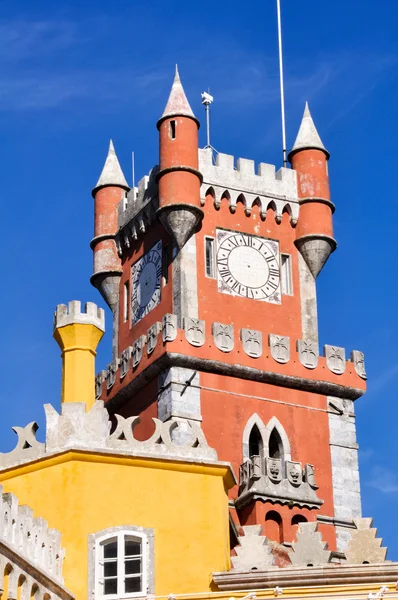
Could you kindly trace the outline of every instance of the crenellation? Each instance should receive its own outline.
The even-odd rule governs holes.
[[[80,301],[70,301],[67,305],[63,304],[59,304],[56,309],[54,316],[54,330],[65,326],[77,323],[84,324],[93,325],[99,328],[100,330],[105,331],[105,317],[104,310],[98,307],[95,303],[89,302],[85,303],[85,307],[82,312]]]

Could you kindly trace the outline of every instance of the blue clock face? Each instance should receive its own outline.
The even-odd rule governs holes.
[[[161,295],[162,257],[162,242],[160,241],[132,266],[132,321],[134,325],[145,316],[159,304]]]

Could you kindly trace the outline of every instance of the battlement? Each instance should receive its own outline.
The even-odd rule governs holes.
[[[217,154],[215,164],[213,164],[212,149],[205,149],[199,149],[199,168],[203,176],[203,182],[201,188],[201,203],[205,204],[206,196],[211,195],[214,199],[215,209],[219,209],[222,199],[228,199],[231,212],[235,212],[237,202],[244,203],[246,215],[250,216],[251,210],[254,205],[259,206],[261,216],[265,218],[267,210],[271,207],[275,212],[276,221],[280,222],[283,212],[287,211],[290,215],[292,224],[297,224],[299,209],[296,174],[294,170],[282,167],[276,172],[274,165],[263,163],[258,164],[257,175],[255,171],[255,164],[253,160],[238,158],[235,165],[234,156],[221,153]]]
[[[3,489],[0,485],[0,540],[8,544],[13,548],[17,550],[20,555],[60,583],[62,579],[62,565],[64,554],[61,544],[61,535],[58,530],[49,528],[47,523],[42,517],[33,517],[33,510],[25,505],[19,505],[17,497],[11,493],[3,493]]]
[[[81,310],[81,301],[70,301],[68,305],[62,304],[58,305],[54,314],[54,330],[69,325],[78,323],[83,324],[93,325],[105,332],[105,317],[104,310],[98,307],[95,303],[90,302],[86,302],[84,311]]]

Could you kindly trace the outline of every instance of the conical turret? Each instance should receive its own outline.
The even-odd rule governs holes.
[[[297,172],[298,190],[298,195],[300,203],[300,213],[296,230],[296,244],[314,278],[318,276],[329,256],[336,249],[336,243],[333,237],[332,215],[334,211],[334,206],[330,200],[330,196],[327,163],[330,155],[322,142],[314,123],[307,102],[297,137],[289,156],[292,167]]]
[[[157,124],[160,140],[160,170],[158,175],[159,195],[159,202],[158,217],[162,224],[172,237],[179,248],[183,247],[192,234],[203,217],[203,212],[200,206],[200,187],[202,178],[198,168],[198,134],[199,122],[196,118],[191,108],[182,85],[177,68],[167,104],[163,113]]]
[[[116,353],[118,329],[119,291],[120,279],[122,271],[121,262],[116,250],[115,237],[117,230],[117,207],[126,192],[130,189],[125,178],[116,154],[112,140],[110,140],[108,154],[102,171],[97,183],[92,192],[94,198],[95,212],[94,237],[90,244],[94,255],[94,267],[91,279],[92,285],[97,288],[113,313],[114,321],[114,331],[113,348]]]

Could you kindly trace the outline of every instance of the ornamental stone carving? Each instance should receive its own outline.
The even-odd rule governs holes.
[[[38,441],[37,442],[36,435],[38,428],[37,422],[32,422],[24,427],[15,426],[11,429],[17,434],[18,438],[16,446],[11,452],[5,453],[0,453],[0,468],[6,468],[13,465],[18,464],[23,461],[33,460],[45,454],[45,444]]]
[[[120,366],[119,371],[120,375],[120,379],[123,379],[127,373],[129,369],[129,362],[131,355],[132,351],[132,347],[129,346],[129,347],[122,352],[120,356],[119,363]]]
[[[271,354],[275,361],[283,364],[288,362],[290,358],[290,341],[289,337],[284,336],[280,336],[273,334],[269,334],[269,342]]]
[[[286,461],[286,472],[288,481],[294,486],[300,486],[303,481],[303,476],[302,472],[301,463],[297,462],[290,461]]]
[[[116,358],[107,366],[106,375],[106,382],[107,388],[108,390],[112,388],[115,383],[116,379],[116,375],[118,366],[118,362]]]
[[[304,478],[311,488],[315,490],[319,488],[318,487],[315,481],[315,470],[313,465],[307,463],[304,468]]]
[[[274,482],[280,482],[282,479],[282,460],[280,459],[266,458],[266,468],[269,479]]]
[[[152,353],[154,350],[157,344],[158,339],[158,335],[161,330],[161,324],[160,322],[156,322],[148,329],[147,334],[147,349],[148,355]]]
[[[205,341],[205,321],[188,317],[184,317],[184,326],[185,336],[187,340],[191,345],[199,347],[203,345]]]
[[[177,316],[169,313],[163,316],[162,323],[162,336],[163,342],[170,342],[175,340],[177,335]]]
[[[235,571],[250,571],[254,569],[259,570],[263,570],[267,567],[273,565],[274,559],[267,537],[261,535],[262,529],[261,525],[254,525],[250,526],[243,526],[242,528],[245,535],[238,537],[239,545],[235,546],[236,556],[231,557],[232,566]]]
[[[327,542],[323,542],[321,533],[317,531],[319,525],[315,522],[303,522],[298,524],[297,541],[293,542],[292,549],[289,553],[290,560],[294,566],[311,566],[315,567],[325,565],[329,563],[331,557],[331,553],[328,549]]]
[[[243,348],[246,354],[251,357],[256,358],[260,357],[262,354],[262,333],[259,331],[248,329],[241,329],[241,337]]]
[[[103,382],[105,381],[106,377],[106,371],[102,369],[97,375],[95,379],[95,396],[97,400],[101,397],[102,391]]]
[[[219,323],[213,323],[212,330],[215,344],[218,349],[224,352],[229,352],[233,350],[234,344],[234,330],[233,325],[226,325]]]
[[[366,371],[365,368],[364,355],[363,353],[359,351],[353,350],[351,354],[351,359],[354,365],[355,370],[358,375],[363,379],[367,379]]]
[[[325,345],[324,349],[325,349],[326,364],[331,371],[336,374],[344,374],[346,366],[345,352],[345,348],[337,347],[329,345]]]
[[[373,564],[382,563],[386,560],[387,548],[382,546],[382,539],[377,537],[377,528],[372,528],[373,518],[358,518],[354,519],[355,529],[351,530],[351,539],[345,552],[346,558],[348,564]]]
[[[146,337],[145,335],[141,335],[138,339],[134,341],[133,345],[132,358],[132,364],[133,368],[134,368],[138,366],[142,358],[143,353],[143,349],[146,341]]]
[[[302,365],[309,369],[313,369],[317,367],[319,354],[318,344],[314,341],[298,340],[297,343],[297,350],[299,355],[299,359]]]

